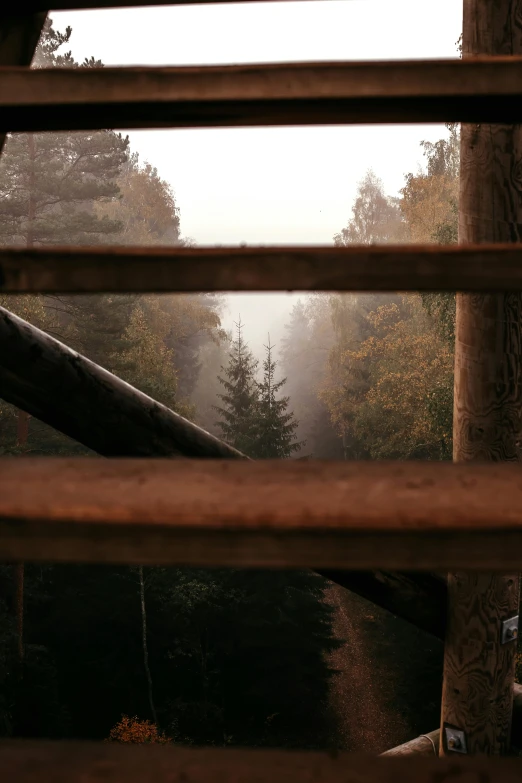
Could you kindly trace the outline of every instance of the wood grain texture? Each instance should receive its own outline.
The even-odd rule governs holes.
[[[416,755],[431,756],[439,754],[440,736],[440,730],[438,729],[423,735],[421,735],[401,745],[391,749],[381,754],[381,756],[407,756]],[[513,722],[512,743],[515,747],[520,748],[522,744],[522,685],[515,683],[513,690]]]
[[[448,121],[479,122],[496,121],[517,122],[522,120],[522,57],[495,59],[420,61],[335,62],[166,68],[42,69],[3,68],[0,72],[0,110],[10,131],[85,130],[103,128],[203,127],[314,124],[443,122]]]
[[[456,465],[440,463],[381,463],[197,460],[131,460],[3,458],[0,462],[0,561],[99,562],[200,566],[271,567],[365,570],[441,571],[462,568],[500,571],[522,565],[522,472],[514,465]]]
[[[381,754],[381,757],[424,756],[433,757],[439,755],[440,730],[438,729],[425,735],[421,735],[413,740],[391,749]]]
[[[448,579],[448,615],[444,665],[440,752],[452,754],[444,744],[444,726],[451,726],[465,730],[469,754],[503,754],[509,750],[516,643],[501,644],[501,622],[519,611],[519,577],[517,571],[510,572],[506,560],[506,573],[502,575],[452,573]],[[454,459],[458,461],[501,461],[518,462],[522,407],[522,342],[521,337],[522,293],[514,292],[502,294],[459,294],[457,298],[454,415]],[[522,125],[475,124],[462,126],[459,239],[462,244],[520,242],[522,223]],[[463,55],[470,63],[479,55],[522,55],[522,2],[515,0],[464,0]]]
[[[77,247],[27,249],[23,248],[0,249],[0,293],[57,293],[129,292],[272,291],[288,290],[353,291],[409,291],[414,290],[517,291],[522,289],[522,243],[471,247],[439,246],[286,247],[208,248],[119,248],[109,247],[88,249]]]
[[[521,783],[522,759],[486,759],[386,758],[356,754],[301,751],[257,750],[139,746],[96,743],[13,741],[4,741],[0,742],[0,765],[6,781],[10,783],[134,783],[245,783],[371,783],[504,783]]]

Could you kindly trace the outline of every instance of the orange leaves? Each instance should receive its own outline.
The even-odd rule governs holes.
[[[135,716],[131,718],[125,715],[123,715],[120,721],[111,729],[108,741],[113,742],[139,744],[168,744],[173,740],[158,730],[157,725],[148,720],[140,720]]]

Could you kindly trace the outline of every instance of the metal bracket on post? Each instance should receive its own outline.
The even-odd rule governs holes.
[[[455,728],[445,727],[444,731],[445,735],[445,743],[448,751],[464,754],[467,754],[467,748],[466,737],[464,731]]]
[[[517,615],[513,617],[503,621],[501,628],[501,643],[504,644],[517,640],[518,634],[519,616]]]

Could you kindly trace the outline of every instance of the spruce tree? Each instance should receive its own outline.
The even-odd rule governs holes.
[[[272,356],[273,347],[268,338],[268,343],[265,347],[266,355],[263,365],[264,374],[262,382],[258,384],[258,390],[259,396],[256,419],[256,432],[255,443],[251,456],[260,459],[278,458],[283,459],[288,458],[295,452],[300,450],[302,444],[295,441],[295,434],[298,424],[294,417],[293,413],[287,411],[290,397],[278,397],[279,390],[286,384],[286,378],[276,382],[275,375],[277,363]]]
[[[224,393],[217,396],[222,400],[223,406],[213,406],[220,415],[220,420],[217,424],[224,439],[231,445],[249,456],[255,456],[253,452],[255,448],[256,436],[258,397],[258,390],[255,375],[258,364],[243,339],[243,325],[240,320],[236,325],[236,337],[231,349],[228,366],[221,368],[223,375],[217,377],[224,388]]]

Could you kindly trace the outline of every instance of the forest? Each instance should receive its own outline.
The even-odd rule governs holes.
[[[325,598],[328,582],[313,572],[0,564],[0,736],[89,738],[133,742],[299,747],[343,746],[328,699],[337,673],[335,652],[344,644],[335,627],[335,607]],[[225,296],[209,294],[191,295],[0,296],[0,304],[255,459],[451,459],[455,296],[450,294],[318,294],[303,296],[291,311],[280,343],[272,344],[267,333],[264,356],[255,357],[249,347],[249,322],[238,317],[233,334],[222,328]],[[0,244],[8,246],[100,245],[183,245],[182,217],[171,185],[132,149],[128,138],[110,130],[89,132],[10,135],[0,161]],[[390,243],[452,243],[457,241],[459,129],[449,124],[436,143],[422,142],[423,167],[406,173],[399,196],[388,196],[377,174],[369,170],[359,185],[344,227],[331,239],[335,245]],[[11,457],[92,454],[83,446],[0,400],[0,453]],[[73,31],[58,32],[48,19],[33,67],[104,67],[95,57],[78,64],[67,49]]]

